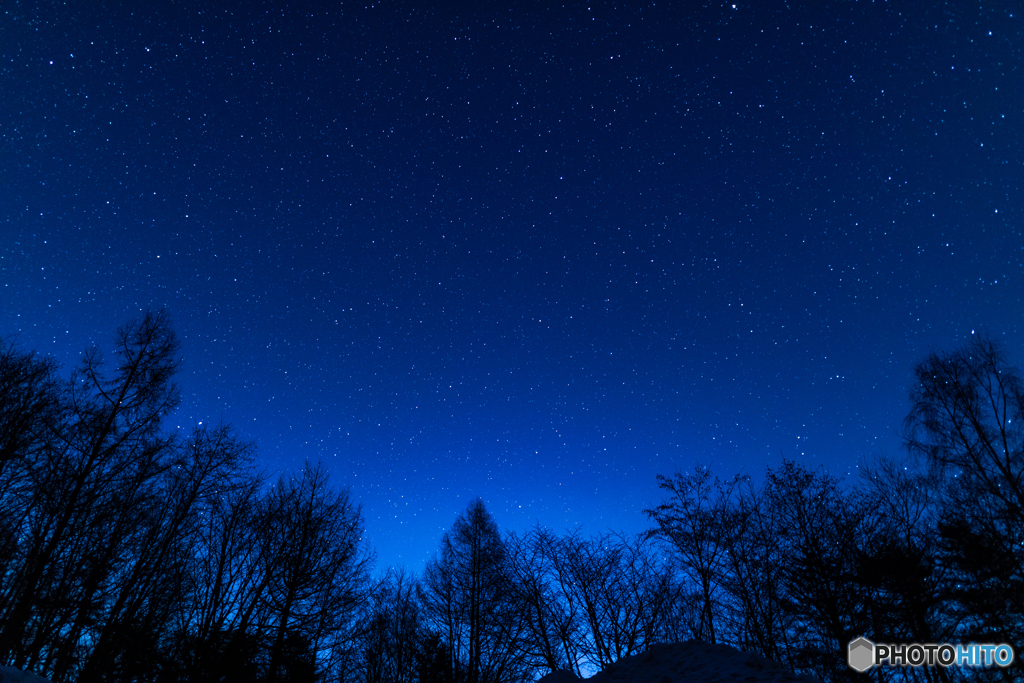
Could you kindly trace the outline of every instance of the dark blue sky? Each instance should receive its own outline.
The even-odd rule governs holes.
[[[480,495],[504,528],[642,529],[642,509],[659,500],[655,476],[703,462],[725,477],[740,471],[759,477],[784,457],[854,478],[857,463],[880,451],[897,454],[913,364],[932,350],[953,349],[977,330],[1001,339],[1018,363],[1024,309],[1022,3],[793,2],[556,5],[545,3],[339,3],[334,11],[297,3],[127,3],[124,8],[8,2],[0,20],[0,334],[71,364],[87,343],[108,344],[116,327],[148,308],[168,308],[182,342],[182,405],[172,424],[227,421],[259,445],[259,464],[275,474],[321,458],[362,505],[380,567],[403,562],[416,570],[469,499]]]

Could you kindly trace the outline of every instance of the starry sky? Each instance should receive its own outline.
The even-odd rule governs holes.
[[[724,477],[741,471],[758,479],[785,457],[855,481],[858,464],[878,453],[898,454],[913,366],[932,350],[952,350],[976,333],[991,333],[1021,363],[1024,239],[1021,228],[1024,112],[1022,3],[837,1],[654,3],[186,2],[53,4],[11,0],[0,15],[0,335],[58,358],[67,373],[87,345],[109,346],[117,326],[149,309],[167,308],[182,343],[182,403],[169,425],[228,422],[259,447],[258,465],[273,476],[320,459],[361,504],[379,568],[401,564],[419,570],[457,514],[479,495],[502,527],[639,531],[648,525],[641,511],[661,499],[654,476],[705,464]]]

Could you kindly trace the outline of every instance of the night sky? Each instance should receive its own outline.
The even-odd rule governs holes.
[[[258,465],[273,477],[319,459],[362,506],[379,569],[400,563],[418,571],[458,512],[480,495],[501,527],[639,531],[648,525],[641,511],[661,499],[654,476],[705,464],[723,478],[742,471],[758,480],[786,457],[851,481],[875,453],[898,454],[913,366],[931,351],[951,350],[983,331],[1004,343],[1012,361],[1023,362],[1024,236],[1021,229],[1024,146],[1023,3],[794,1],[755,3],[338,3],[335,9],[295,3],[3,3],[0,35],[0,335],[59,359],[66,376],[87,344],[110,348],[116,327],[150,309],[167,308],[182,344],[181,405],[170,426],[228,422],[259,447]]]

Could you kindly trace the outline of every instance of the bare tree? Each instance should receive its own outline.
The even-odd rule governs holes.
[[[872,501],[857,491],[842,491],[837,480],[827,475],[812,472],[791,461],[785,461],[779,470],[768,470],[764,493],[779,524],[777,539],[783,554],[781,578],[783,604],[792,617],[792,650],[787,659],[811,670],[826,680],[848,679],[853,673],[834,656],[855,638],[867,632],[870,622],[868,614],[869,595],[859,579],[860,561],[866,536],[860,530],[872,517]]]
[[[240,628],[241,615],[252,614],[261,602],[261,592],[269,580],[260,570],[270,564],[262,558],[270,554],[269,543],[263,540],[269,534],[260,534],[265,518],[261,514],[260,495],[265,483],[262,476],[243,470],[236,474],[228,488],[206,500],[196,522],[196,532],[192,539],[190,562],[184,591],[189,599],[174,616],[172,641],[169,654],[177,663],[182,679],[194,682],[219,681],[230,673],[246,680],[254,680],[267,662],[261,664],[258,649],[260,640],[254,629]]]
[[[748,485],[742,488],[735,500],[732,513],[723,518],[731,527],[730,533],[722,534],[728,541],[722,587],[726,595],[730,643],[746,651],[755,651],[770,659],[792,666],[789,636],[794,626],[793,617],[784,606],[783,579],[787,559],[781,539],[783,530],[780,510],[772,504],[763,491]]]
[[[4,590],[0,634],[0,657],[20,666],[37,665],[58,637],[60,625],[73,622],[82,609],[98,614],[98,607],[88,599],[90,575],[112,570],[103,549],[125,542],[129,531],[116,521],[116,509],[125,490],[156,474],[153,464],[169,442],[159,434],[161,419],[177,405],[178,393],[172,381],[177,362],[177,342],[165,313],[148,314],[142,319],[119,329],[115,351],[117,362],[112,378],[104,377],[102,357],[96,349],[87,352],[81,368],[74,374],[68,393],[70,416],[63,422],[52,447],[45,449],[33,468],[35,502],[20,531],[23,553]],[[99,531],[112,535],[98,540]]]
[[[916,385],[911,393],[912,409],[905,422],[907,445],[911,450],[926,456],[933,465],[961,479],[960,488],[970,487],[970,494],[982,493],[998,502],[1008,515],[1013,514],[1019,521],[1024,502],[1024,385],[1017,369],[1009,366],[998,346],[990,339],[983,337],[973,341],[961,350],[943,355],[933,354],[915,368]]]
[[[166,451],[160,474],[144,506],[150,514],[139,516],[143,504],[124,506],[123,513],[136,530],[129,557],[107,583],[103,627],[90,635],[91,651],[78,678],[87,681],[102,672],[109,672],[127,651],[139,651],[138,640],[141,633],[153,633],[154,643],[172,616],[186,600],[184,584],[192,562],[201,510],[205,511],[212,499],[230,493],[238,474],[251,464],[252,446],[235,438],[230,427],[223,425],[216,428],[197,427],[189,439]],[[56,677],[61,678],[71,664],[66,658],[54,670]],[[80,619],[72,627],[79,630],[83,625]]]
[[[649,535],[667,540],[691,585],[696,587],[692,607],[682,615],[694,614],[693,636],[706,640],[713,639],[756,651],[795,668],[812,671],[829,681],[848,675],[834,654],[867,629],[869,595],[858,574],[869,534],[865,527],[874,517],[873,499],[860,493],[841,490],[837,481],[787,461],[777,472],[769,469],[763,488],[744,487],[741,476],[723,484],[700,467],[694,475],[676,475],[675,481],[660,477],[661,487],[671,493],[669,500],[647,513],[660,525]]]
[[[576,628],[557,589],[557,583],[552,579],[553,561],[557,540],[550,531],[537,526],[525,535],[508,534],[506,541],[508,565],[512,588],[523,622],[527,627],[522,646],[531,665],[549,672],[569,669],[579,673],[576,654],[572,641]]]
[[[161,429],[161,420],[177,405],[178,393],[173,381],[178,345],[165,313],[150,314],[118,330],[112,369],[93,348],[63,389],[55,380],[53,362],[0,347],[0,660],[50,676],[55,681],[149,680],[174,681],[311,681],[346,677],[356,653],[354,633],[357,609],[365,598],[371,556],[362,542],[362,517],[347,492],[330,489],[324,467],[309,468],[266,489],[262,477],[251,473],[252,447],[238,440],[228,427],[195,430],[187,439]],[[416,667],[401,659],[397,669],[412,671]],[[409,598],[414,588],[404,583],[399,592]]]
[[[658,525],[649,535],[667,540],[674,548],[682,569],[699,590],[699,620],[695,636],[712,644],[718,642],[716,626],[717,594],[723,579],[725,555],[730,542],[731,527],[726,521],[732,496],[743,479],[738,476],[732,481],[724,483],[716,478],[712,480],[710,470],[699,465],[692,475],[677,473],[671,479],[658,474],[659,487],[668,493],[668,499],[657,507],[644,512]]]
[[[450,649],[455,683],[513,683],[530,679],[532,673],[526,665],[520,645],[526,628],[518,617],[507,566],[506,550],[494,520],[478,498],[457,518],[450,531],[443,535],[439,555],[428,563],[423,576],[420,598],[429,621]]]
[[[287,666],[296,664],[295,657],[287,658],[289,638],[292,644],[304,643],[312,659],[310,672],[323,672],[323,665],[317,666],[318,659],[329,664],[331,649],[347,639],[356,608],[363,598],[371,557],[362,545],[362,517],[359,508],[351,503],[347,491],[335,491],[329,487],[326,470],[320,464],[312,468],[307,464],[300,478],[282,478],[275,486],[271,497],[274,526],[281,557],[267,587],[267,599],[271,606],[274,622],[270,643],[268,681],[299,680]]]
[[[371,603],[362,637],[363,641],[364,681],[368,683],[416,683],[416,672],[420,657],[419,644],[426,633],[417,594],[417,582],[407,571],[390,569],[374,589],[370,597]]]
[[[859,562],[858,580],[865,586],[872,633],[884,633],[895,642],[956,642],[958,621],[948,602],[948,586],[957,578],[950,565],[941,558],[940,525],[942,481],[934,472],[922,471],[891,459],[879,457],[876,461],[861,469],[863,488],[871,501],[873,513],[857,530],[865,538]],[[951,680],[944,667],[922,667],[903,672],[907,678],[931,683]]]
[[[34,489],[31,474],[33,465],[45,450],[52,447],[56,429],[66,417],[66,405],[62,399],[62,391],[56,378],[56,364],[52,359],[35,354],[20,352],[13,343],[0,340],[0,596],[4,588],[3,580],[16,556],[20,536],[34,501]]]
[[[56,377],[56,363],[50,358],[18,351],[12,342],[0,340],[0,476],[8,462],[18,459],[29,458],[49,441],[55,424],[60,421],[62,409],[60,391]]]
[[[601,669],[624,657],[639,653],[662,638],[675,601],[678,597],[678,586],[672,579],[671,572],[641,536],[631,538],[613,534],[600,535],[592,539],[583,539],[578,532],[561,539],[558,545],[557,567],[569,580],[562,583],[567,601],[579,606],[583,628],[577,631],[575,649],[591,664]]]
[[[988,337],[980,337],[953,353],[933,354],[915,368],[916,384],[911,393],[913,407],[905,422],[907,446],[912,453],[924,456],[934,472],[945,478],[938,526],[943,545],[942,558],[957,575],[949,585],[950,608],[964,621],[964,636],[994,638],[1017,643],[1024,635],[1024,525],[1024,383],[1017,368],[1009,366],[1000,347]]]

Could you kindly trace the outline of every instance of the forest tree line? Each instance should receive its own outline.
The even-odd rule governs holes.
[[[150,313],[118,330],[110,359],[91,349],[66,379],[53,360],[6,343],[0,346],[0,663],[36,672],[56,682],[196,682],[521,683],[562,668],[584,676],[657,643],[699,639],[757,653],[825,681],[864,680],[845,666],[846,644],[862,635],[881,642],[979,642],[1024,645],[1024,383],[993,341],[981,337],[957,351],[931,355],[917,366],[905,428],[907,456],[899,461],[878,459],[849,485],[788,460],[757,485],[742,477],[720,480],[704,468],[658,479],[663,502],[647,512],[652,528],[642,535],[561,533],[541,527],[503,534],[480,499],[458,516],[420,576],[392,568],[375,575],[359,506],[316,465],[270,482],[254,468],[254,449],[228,426],[198,427],[186,435],[167,429],[162,421],[178,406],[178,343],[165,313]],[[870,678],[944,683],[957,677],[953,670],[925,667],[875,671]],[[1020,677],[1019,664],[992,676]]]

